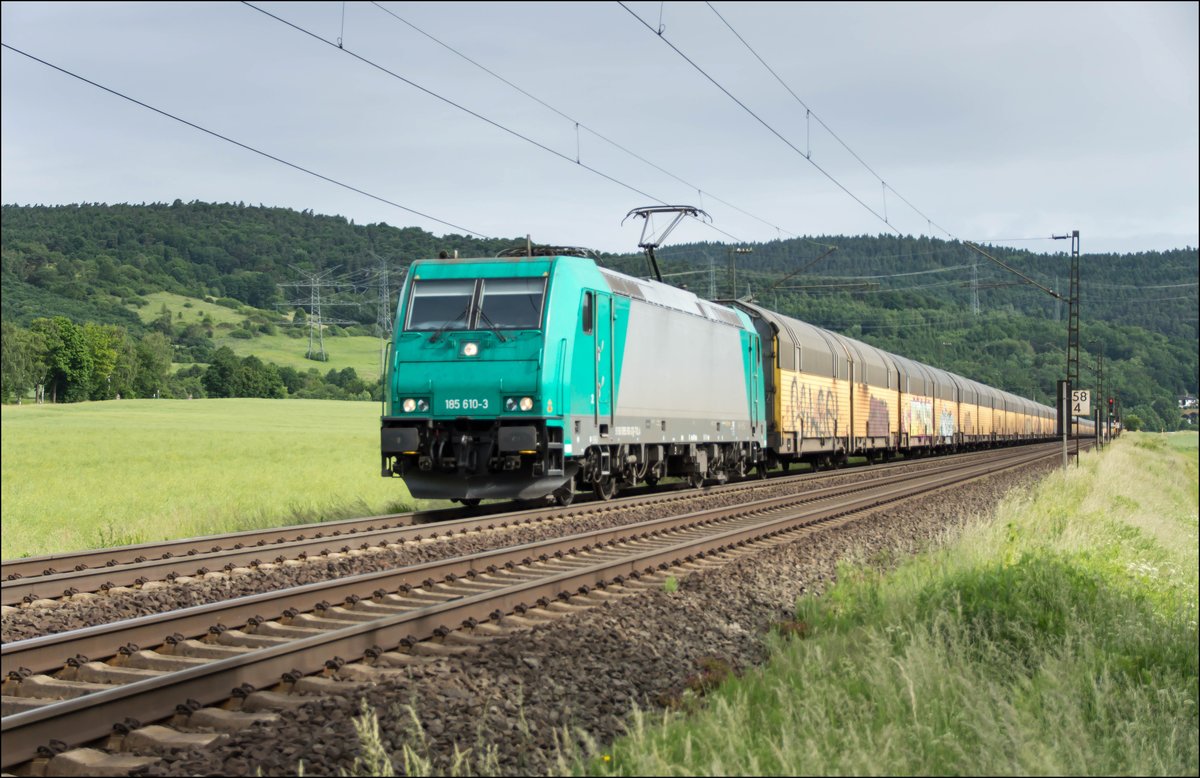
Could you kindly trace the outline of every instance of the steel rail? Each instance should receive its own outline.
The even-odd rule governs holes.
[[[161,581],[247,566],[352,550],[388,545],[418,539],[524,525],[603,510],[622,510],[632,507],[691,499],[697,495],[696,490],[684,489],[562,508],[546,508],[439,522],[435,528],[413,523],[374,525],[382,521],[429,514],[401,514],[377,516],[346,523],[300,525],[276,530],[258,531],[101,550],[78,556],[58,555],[58,560],[74,561],[84,569],[0,581],[0,605],[12,606],[41,599],[51,599],[79,592],[94,592],[115,587],[131,587],[150,581]],[[772,485],[822,479],[847,474],[838,470],[772,479]],[[763,487],[760,480],[710,487],[704,494],[728,491],[752,491]],[[190,550],[181,556],[169,551],[158,559],[144,559],[146,550],[186,547]],[[912,464],[914,460],[860,471],[867,478]],[[980,453],[974,452],[942,461],[973,461]],[[105,567],[88,566],[81,558],[106,559]],[[222,547],[218,541],[238,540],[233,547]],[[196,542],[213,550],[198,553]],[[132,561],[116,562],[115,552]],[[251,546],[246,541],[257,538]]]
[[[282,675],[319,672],[332,655],[362,656],[379,647],[418,640],[440,630],[450,630],[467,620],[484,621],[532,602],[588,589],[712,552],[724,552],[753,541],[832,519],[852,520],[851,514],[1057,455],[1053,450],[1003,458],[1003,462],[925,471],[900,483],[874,484],[867,494],[824,508],[810,507],[798,513],[781,507],[753,506],[749,513],[784,513],[695,539],[686,540],[530,580],[359,623],[236,656],[130,683],[3,718],[3,767],[36,757],[39,747],[57,738],[75,746],[109,735],[113,722],[129,718],[152,721],[169,717],[184,698],[208,705],[229,698],[231,689],[279,684]],[[724,508],[712,513],[734,511],[738,508]]]
[[[509,566],[618,542],[700,526],[712,521],[779,508],[838,499],[854,493],[910,480],[919,474],[903,473],[883,476],[863,482],[836,485],[801,493],[766,498],[728,507],[654,519],[403,567],[360,574],[190,607],[7,643],[0,647],[0,675],[5,677],[20,670],[44,672],[60,668],[70,656],[93,658],[113,656],[122,646],[159,644],[176,636],[190,638],[206,634],[215,623],[236,624],[270,613],[282,613],[290,608],[311,609],[320,602],[340,603],[351,597],[363,598],[409,585],[474,575]],[[1009,458],[1022,458],[1031,452],[1008,449],[983,463],[955,461],[922,473],[952,473],[972,467],[993,467]]]
[[[356,535],[361,532],[418,524],[437,523],[441,526],[471,525],[486,518],[496,520],[523,514],[521,510],[513,511],[508,503],[474,508],[457,507],[383,515],[326,522],[315,522],[213,535],[4,560],[0,564],[0,579],[6,582],[33,576],[60,575],[81,569],[139,563],[154,558],[193,556],[234,548],[271,546],[311,536],[335,537]],[[829,477],[830,472],[794,474],[785,478]],[[638,494],[624,497],[606,504],[622,504],[648,495]],[[904,460],[885,467],[909,465],[916,460]],[[744,481],[726,487],[744,486]],[[586,503],[581,502],[571,509],[576,510]],[[487,510],[494,507],[505,509],[497,511]]]
[[[323,522],[315,522],[213,535],[12,559],[0,561],[0,580],[9,581],[32,576],[58,575],[81,568],[107,567],[144,561],[156,554],[160,558],[188,556],[241,546],[268,546],[299,539],[312,534],[333,537],[404,525],[437,523],[441,526],[468,524],[487,518],[499,519],[522,514],[521,510],[511,511],[511,504],[496,504],[473,508],[455,507]],[[788,480],[829,477],[837,473],[823,471],[771,477]],[[888,464],[871,466],[870,471],[889,469],[926,461],[922,459],[908,459]],[[640,493],[602,504],[619,504],[648,496]],[[683,483],[659,488],[659,495],[666,489],[690,491]],[[979,456],[987,453],[977,451],[952,455],[956,458]],[[708,489],[745,487],[745,480],[736,483]],[[571,510],[590,507],[595,503],[580,501]]]

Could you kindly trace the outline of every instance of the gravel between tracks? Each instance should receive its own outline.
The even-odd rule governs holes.
[[[744,494],[699,493],[684,503],[675,502],[580,517],[538,525],[490,531],[371,549],[356,555],[318,556],[292,564],[244,573],[210,573],[205,578],[158,585],[152,588],[77,595],[48,606],[23,606],[6,612],[0,622],[0,641],[10,642],[291,587],[469,554],[505,547],[732,504],[746,499]],[[873,476],[873,470],[863,469],[816,481],[803,481],[767,487],[757,494],[764,498],[846,483]],[[938,465],[937,460],[913,463],[913,472]],[[268,546],[262,548],[262,559],[271,561],[277,554]],[[345,542],[353,547],[362,540],[348,535]],[[440,531],[437,524],[429,525],[427,534]]]
[[[344,697],[322,697],[296,711],[285,713],[277,727],[248,729],[213,751],[178,752],[143,773],[149,775],[292,775],[302,760],[306,774],[333,775],[351,771],[358,748],[352,722],[363,698],[378,714],[385,747],[395,756],[406,743],[432,762],[433,773],[449,772],[455,750],[491,748],[491,758],[458,769],[470,775],[473,766],[510,775],[546,774],[554,769],[555,740],[567,728],[605,744],[618,735],[632,706],[653,710],[679,691],[705,658],[716,657],[738,669],[764,659],[763,637],[772,623],[790,617],[798,595],[823,592],[834,579],[837,560],[851,552],[888,558],[933,544],[971,517],[992,515],[1000,498],[1011,489],[1027,486],[1056,466],[1043,462],[978,481],[943,496],[892,507],[844,527],[823,532],[720,567],[687,576],[673,594],[656,588],[529,631],[492,640],[475,655],[445,659],[409,671],[409,680],[362,686]]]

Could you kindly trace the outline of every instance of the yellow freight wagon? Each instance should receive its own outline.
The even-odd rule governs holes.
[[[768,411],[767,448],[768,466],[805,460],[817,467],[844,462],[849,455],[862,455],[873,461],[898,453],[942,452],[1052,435],[1055,411],[980,383],[888,352],[742,300],[732,304],[749,315],[763,344],[765,396]]]

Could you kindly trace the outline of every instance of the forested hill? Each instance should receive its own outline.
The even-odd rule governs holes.
[[[173,204],[119,205],[88,204],[50,207],[4,205],[0,245],[3,251],[4,319],[25,322],[56,304],[68,311],[78,306],[102,306],[108,315],[122,317],[120,302],[161,289],[195,297],[231,297],[253,306],[268,309],[282,299],[277,284],[299,280],[295,267],[307,270],[335,269],[343,276],[378,267],[381,256],[394,264],[456,248],[464,255],[489,256],[524,241],[516,239],[482,240],[454,234],[441,239],[418,228],[397,228],[386,225],[356,225],[341,217],[237,204],[183,203],[177,200]],[[10,301],[10,284],[34,286],[38,292],[23,290]],[[25,305],[27,297],[37,304]]]
[[[144,205],[2,206],[2,319],[22,326],[51,315],[119,325],[135,333],[146,326],[132,311],[147,294],[165,290],[196,298],[231,298],[267,311],[301,295],[280,285],[300,281],[299,271],[329,270],[348,282],[335,295],[362,305],[338,310],[337,316],[369,324],[377,320],[377,295],[372,275],[384,262],[394,270],[415,259],[456,251],[462,256],[488,256],[524,243],[524,238],[482,240],[460,235],[435,236],[421,229],[357,224],[340,217],[256,206],[178,202]],[[883,235],[879,236],[821,236],[750,244],[748,253],[731,254],[731,245],[706,243],[666,246],[657,253],[666,280],[706,296],[728,297],[732,291],[729,261],[736,257],[738,295],[752,294],[764,305],[900,353],[1050,403],[1055,380],[1064,374],[1067,307],[959,242]],[[1084,234],[1081,267],[1081,334],[1084,383],[1089,384],[1095,354],[1104,353],[1107,383],[1124,396],[1127,410],[1138,408],[1149,423],[1175,424],[1175,395],[1197,390],[1197,278],[1200,265],[1196,248],[1122,255],[1088,253]],[[1069,286],[1069,241],[1016,244],[1052,254],[985,245],[986,252],[1039,283],[1066,294]],[[648,275],[644,257],[604,256],[604,264],[638,275]]]

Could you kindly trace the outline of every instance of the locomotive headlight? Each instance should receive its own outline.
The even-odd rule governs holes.
[[[517,408],[517,399],[510,397],[505,399],[505,409],[508,411],[515,411]]]
[[[470,357],[476,356],[478,353],[478,344],[474,342],[467,342],[462,347],[461,352],[463,356]]]
[[[417,410],[424,412],[429,410],[429,406],[428,401],[422,398],[417,401]]]
[[[519,402],[519,406],[521,411],[530,411],[533,407],[533,399],[530,397],[522,397]]]
[[[416,408],[416,402],[413,398],[408,398],[403,401],[402,406],[404,412],[409,413],[413,412]]]

